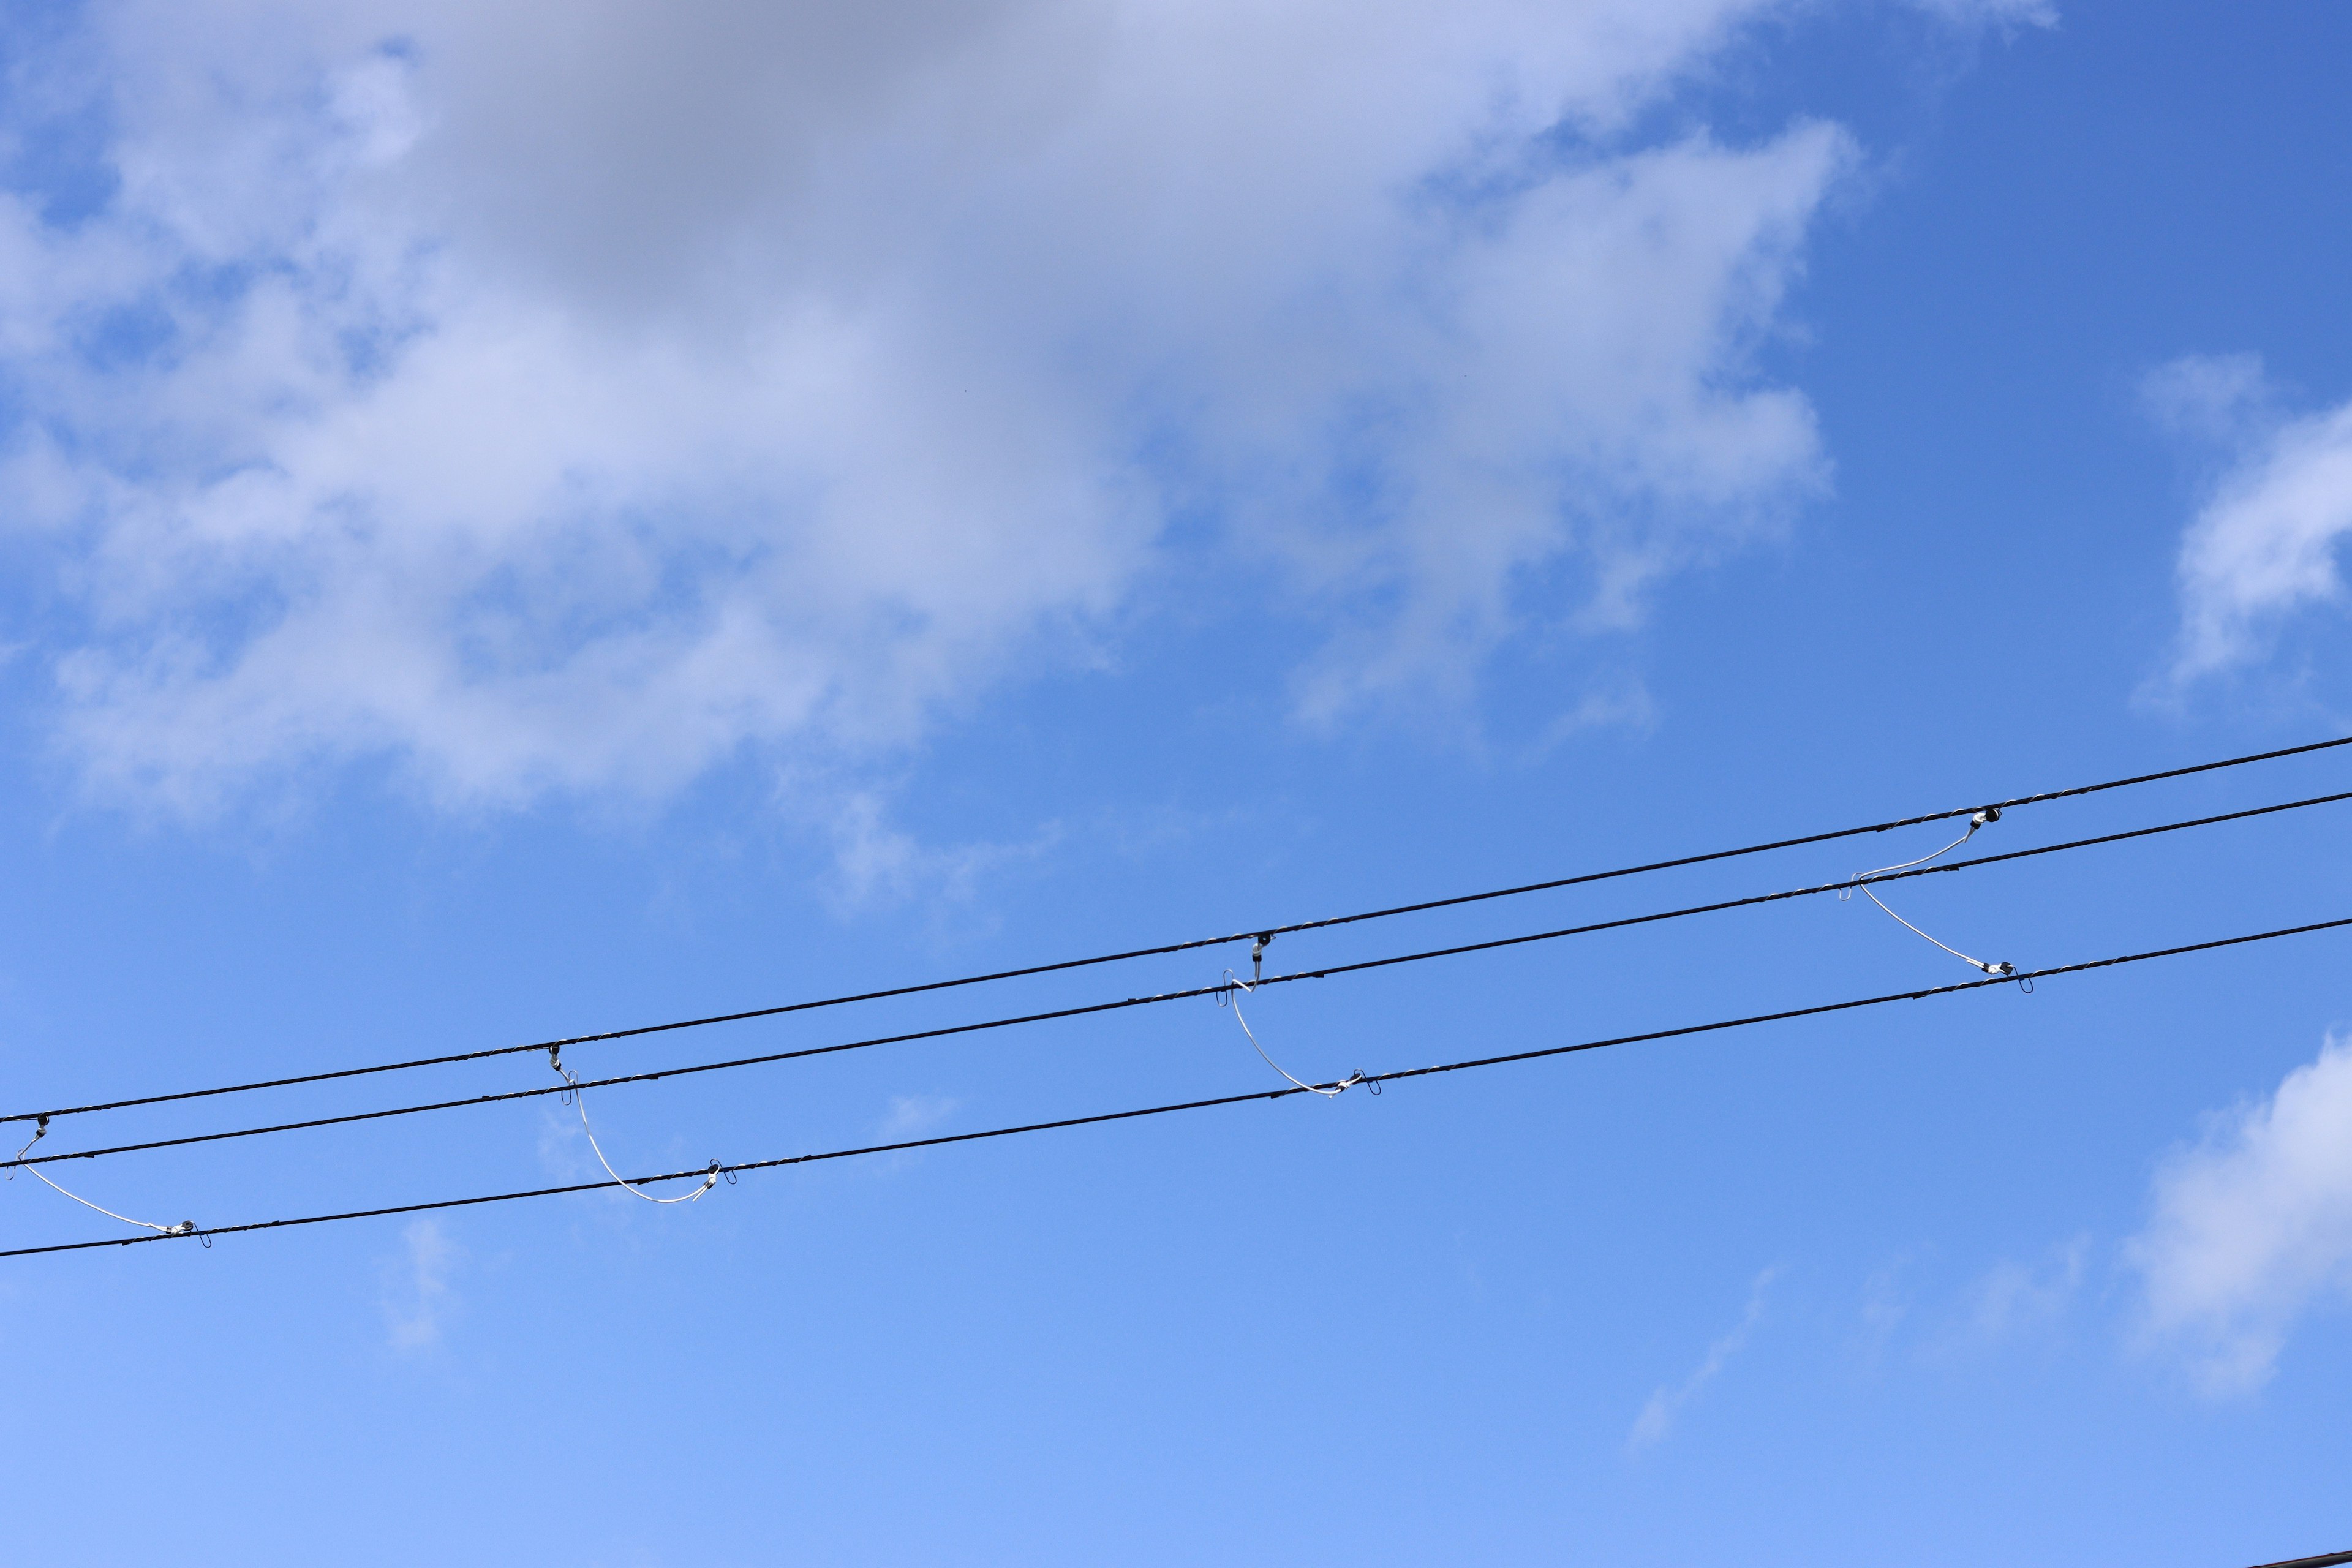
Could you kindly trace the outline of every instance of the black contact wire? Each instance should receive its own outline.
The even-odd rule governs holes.
[[[892,1035],[655,1070],[359,1112],[0,1161],[0,1170],[321,1128],[567,1093],[572,1089],[632,1085],[897,1044],[1000,1029],[1223,994],[1231,988],[1226,982],[1199,987]],[[1843,880],[1579,925],[1263,977],[1253,985],[1269,985],[1364,972],[1832,892],[1854,884]],[[2017,860],[2352,799],[2351,791],[1906,870],[1872,878],[1873,885]]]
[[[701,1168],[633,1178],[625,1185],[638,1186],[761,1170],[955,1144],[1257,1101],[1270,1101],[1348,1085],[1375,1085],[1551,1058],[1614,1047],[1702,1034],[1983,989],[2215,950],[2352,926],[2352,916],[1984,979],[1664,1029],[1371,1074],[1305,1088],[1288,1087],[950,1134],[734,1163],[713,1163]],[[0,1249],[3,1258],[138,1245],[173,1239],[201,1238],[597,1191],[625,1184],[609,1180],[194,1229],[176,1237],[147,1236]]]
[[[879,1000],[1189,951],[1464,905],[1846,838],[1973,815],[1977,811],[2004,810],[2351,745],[2348,736],[2054,791],[1764,843],[1321,919],[950,979],[509,1046],[37,1111],[0,1115],[0,1124],[81,1114],[472,1061]]]

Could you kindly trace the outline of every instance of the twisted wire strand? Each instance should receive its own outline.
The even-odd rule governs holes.
[[[1679,1037],[1969,992],[2015,983],[2103,969],[2350,927],[2352,916],[1908,992],[1900,992],[1640,1033],[1355,1077],[1358,1082],[1373,1085],[1557,1057],[1618,1046]],[[1305,1090],[1291,1087],[731,1164],[719,1167],[721,1175],[1128,1121],[1210,1108],[1287,1099]],[[602,1190],[611,1183],[586,1183],[208,1227],[194,1234],[206,1237],[457,1208]],[[0,1249],[0,1258],[140,1245],[165,1238],[151,1236]],[[683,1171],[633,1178],[640,1186],[707,1176],[708,1171]]]
[[[1869,835],[1971,815],[2061,800],[2352,745],[2352,735],[2008,799],[1983,807],[1962,807],[1719,850],[1326,918],[966,976],[564,1037],[67,1107],[0,1115],[0,1123],[34,1120],[37,1116],[75,1115],[446,1065],[772,1016],[1065,971],[1449,908]]]
[[[1210,985],[805,1047],[588,1079],[583,1087],[614,1087],[782,1062],[888,1045],[937,1039],[1216,994],[1224,985]],[[1850,895],[1854,883],[1841,880],[1528,933],[1274,975],[1254,982],[1257,986],[1328,978],[1442,958],[1481,952],[1832,892]],[[374,1121],[569,1092],[562,1084],[62,1152],[0,1164],[57,1163]],[[1878,879],[1889,881],[1956,872],[2332,803],[2352,802],[2352,790],[2326,795],[1946,863],[1890,871]]]

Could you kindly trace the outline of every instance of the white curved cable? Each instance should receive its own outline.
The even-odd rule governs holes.
[[[584,1093],[579,1081],[568,1068],[562,1066],[555,1052],[550,1051],[554,1068],[571,1086],[575,1105],[579,1111],[584,1132],[600,1163],[615,1183],[632,1194],[650,1203],[665,1205],[697,1201],[711,1190],[721,1173],[719,1163],[714,1159],[706,1173],[702,1185],[690,1194],[667,1198],[654,1197],[621,1177],[604,1154],[585,1114]]]
[[[1990,821],[1998,821],[1998,815],[1980,811],[1972,816],[1966,831],[1958,838],[1931,854],[1912,860],[1856,874],[1853,880],[1857,885],[1874,879],[1924,864],[1937,858],[1967,843],[1979,828]]]
[[[1860,889],[1885,912],[1916,934],[1987,974],[1997,976],[2014,973],[2014,966],[2006,963],[1990,963],[1978,960],[1946,944],[1925,932],[1885,906],[1867,886],[1864,885]]]
[[[163,1225],[142,1221],[118,1214],[75,1194],[57,1184],[36,1165],[16,1165],[9,1171],[12,1181],[16,1169],[26,1170],[57,1192],[81,1205],[117,1221],[164,1236],[180,1236],[193,1233],[196,1228],[194,1220],[184,1221],[174,1225]],[[17,1152],[16,1159],[21,1162],[26,1154],[47,1132],[47,1117],[42,1116],[32,1139]]]
[[[37,1177],[56,1191],[83,1205],[122,1223],[152,1231],[163,1236],[191,1235],[196,1227],[192,1220],[168,1226],[142,1221],[117,1214],[68,1191],[57,1184],[37,1167],[26,1167]]]
[[[1220,1005],[1231,1006],[1246,1037],[1263,1061],[1297,1089],[1327,1098],[1335,1098],[1362,1076],[1359,1073],[1328,1088],[1306,1083],[1290,1074],[1265,1053],[1255,1038],[1239,1007],[1236,992],[1254,992],[1254,983],[1240,981],[1231,969],[1224,972],[1228,988],[1219,995]]]
[[[1991,806],[1972,814],[1968,828],[1959,837],[1933,852],[1916,859],[1855,874],[1839,891],[1840,901],[1849,900],[1853,892],[1858,889],[1893,920],[1936,946],[1990,976],[1999,977],[2015,973],[2014,966],[2006,963],[1990,963],[1978,960],[1936,939],[1892,910],[1868,886],[1872,880],[1922,865],[1937,858],[1968,842],[1980,827],[2000,820],[2000,809]]]

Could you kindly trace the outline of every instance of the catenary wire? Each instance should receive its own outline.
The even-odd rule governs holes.
[[[2232,947],[2352,926],[2352,916],[1978,980],[1668,1028],[1353,1077],[1350,1081],[1370,1086],[1539,1059],[1619,1046],[1691,1036],[1956,994]],[[717,1166],[726,1175],[793,1165],[929,1148],[1251,1102],[1277,1100],[1335,1084],[1262,1090],[989,1129]],[[604,1190],[616,1184],[609,1180],[195,1229],[191,1235],[207,1237]],[[138,1245],[173,1237],[148,1236],[1,1249],[2,1258]],[[630,1179],[637,1186],[707,1177],[707,1167]]]
[[[2350,736],[2019,797],[1727,849],[1327,918],[926,983],[521,1044],[37,1111],[0,1115],[0,1124],[40,1117],[75,1115],[446,1065],[772,1016],[1007,980],[1334,927],[1617,879],[1883,832],[1988,811],[2035,805],[2351,745]]]
[[[577,1089],[629,1085],[1071,1018],[1205,996],[1227,997],[1234,981],[1198,987],[860,1039],[579,1081]],[[1591,923],[1262,977],[1254,987],[1325,978],[1801,898],[1849,888],[1852,882],[1837,881]],[[335,1126],[568,1093],[571,1088],[561,1084],[205,1133],[200,1133],[0,1162],[0,1170]],[[1959,870],[2352,799],[2349,791],[2317,797],[1875,876],[1882,883]]]

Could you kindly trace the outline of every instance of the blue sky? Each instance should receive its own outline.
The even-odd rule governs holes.
[[[1605,1],[1334,6],[573,7],[565,25],[415,0],[253,4],[7,6],[0,121],[0,1072],[10,1110],[581,1033],[1306,918],[1922,812],[2352,733],[2352,643],[2336,560],[2352,524],[2352,142],[2343,7]],[[2352,1052],[2340,934],[1268,1106],[772,1172],[661,1210],[618,1193],[8,1262],[0,1278],[9,1534],[32,1561],[742,1563],[2244,1563],[2342,1548],[2352,1356]],[[1285,1068],[1334,1078],[1970,978],[1861,900],[1812,900],[1265,993],[1247,1016]],[[670,1169],[1279,1086],[1227,1014],[1206,1001],[591,1094],[599,1138],[623,1170]],[[1967,952],[2037,967],[2349,914],[2339,805],[1906,885],[1894,907]],[[66,1166],[66,1184],[137,1218],[222,1224],[589,1179],[595,1158],[563,1108],[541,1100]],[[1287,969],[1829,880],[1943,843],[1930,828],[1276,942]],[[582,1072],[630,1071],[1214,982],[1241,949],[566,1052]],[[541,1085],[544,1061],[512,1058],[56,1124],[65,1148]],[[2331,752],[2014,812],[1971,848],[2020,847],[2352,787]],[[1,1189],[8,1247],[114,1234],[23,1174]]]

